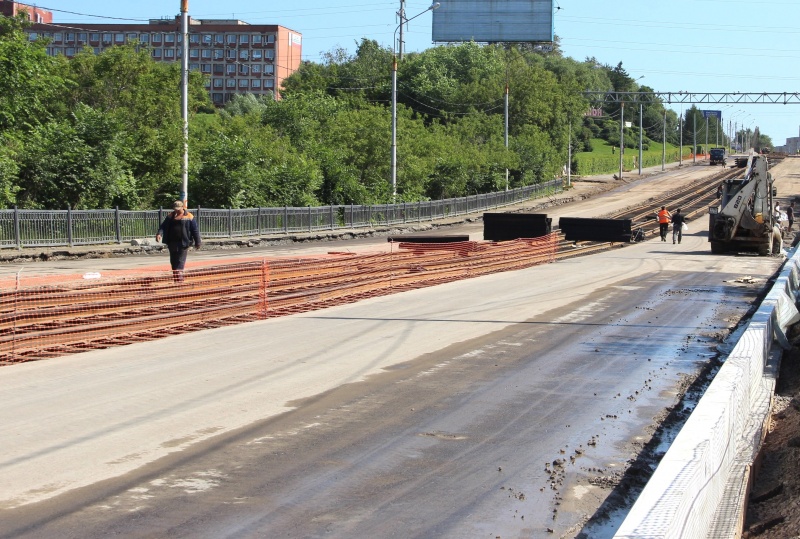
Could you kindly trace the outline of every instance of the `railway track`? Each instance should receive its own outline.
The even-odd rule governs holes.
[[[626,245],[622,243],[582,242],[566,241],[558,230],[545,237],[501,242],[465,242],[445,244],[399,244],[389,253],[359,254],[334,252],[318,257],[266,259],[185,271],[185,281],[176,284],[170,271],[154,275],[132,275],[92,280],[78,278],[55,283],[38,283],[25,287],[12,283],[0,288],[0,365],[57,357],[67,354],[155,339],[165,336],[303,312],[482,275],[525,268],[559,259],[584,255]],[[630,219],[649,236],[657,229],[652,209],[665,205],[672,208],[680,205],[691,218],[704,211],[715,198],[716,187],[722,179],[736,175],[739,170],[723,171],[683,189],[652,199],[646,204],[605,217]]]

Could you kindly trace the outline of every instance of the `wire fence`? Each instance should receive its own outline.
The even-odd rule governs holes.
[[[505,191],[434,201],[376,205],[351,205],[234,209],[208,209],[198,207],[190,210],[195,216],[204,238],[226,238],[273,235],[364,228],[433,221],[487,210],[557,193],[563,189],[562,178],[549,182]],[[86,210],[27,210],[14,208],[0,211],[0,248],[46,247],[120,243],[154,236],[169,209],[131,211],[118,209]]]
[[[86,273],[82,275],[13,276],[0,278],[0,366],[161,338],[170,335],[315,310],[381,296],[504,271],[510,271],[553,262],[559,243],[559,234],[552,233],[540,237],[499,242],[405,243],[388,242],[367,253],[332,253],[304,257],[238,258],[227,263],[194,263],[182,273],[146,268]]]

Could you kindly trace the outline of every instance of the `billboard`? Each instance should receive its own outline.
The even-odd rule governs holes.
[[[432,41],[437,42],[553,42],[553,0],[440,0],[440,6],[432,12]]]
[[[706,119],[713,117],[719,119],[717,120],[721,120],[722,116],[722,111],[716,110],[702,110],[703,117]]]

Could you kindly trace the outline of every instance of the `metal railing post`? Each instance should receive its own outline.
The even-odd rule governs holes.
[[[228,237],[231,238],[233,237],[233,217],[232,208],[233,207],[229,206],[228,217]]]
[[[261,236],[261,214],[262,210],[260,206],[257,209],[257,218],[256,223],[257,235]]]
[[[308,229],[310,234],[312,231],[312,208],[309,204],[308,208],[309,226],[309,228]]]
[[[71,248],[73,246],[73,242],[72,219],[72,211],[70,206],[68,203],[67,208],[67,236],[68,244]]]
[[[122,244],[121,233],[121,228],[119,208],[118,206],[115,206],[115,224],[116,240],[117,244]]]
[[[333,205],[330,205],[329,207],[330,223],[330,230],[334,230],[334,216]]]
[[[288,206],[284,206],[284,233],[288,233],[288,217],[289,213],[288,210]]]
[[[19,213],[18,207],[16,205],[13,207],[14,211],[13,217],[14,221],[14,227],[15,241],[17,245],[17,248],[21,250],[22,246],[20,230]]]

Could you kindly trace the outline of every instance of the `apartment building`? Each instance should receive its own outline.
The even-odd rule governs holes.
[[[279,25],[252,25],[240,20],[202,20],[189,18],[188,33],[189,69],[199,71],[206,76],[206,85],[214,105],[223,105],[235,94],[251,93],[261,95],[274,93],[278,97],[282,81],[298,69],[302,55],[302,34]],[[155,62],[181,62],[183,48],[180,15],[167,19],[151,19],[147,24],[95,24],[73,23],[62,25],[52,22],[52,14],[48,11],[5,0],[0,0],[0,13],[15,13],[26,10],[36,15],[31,19],[34,23],[28,31],[30,40],[48,38],[47,52],[51,55],[63,55],[69,59],[87,46],[97,54],[112,46],[131,44],[147,48]]]

